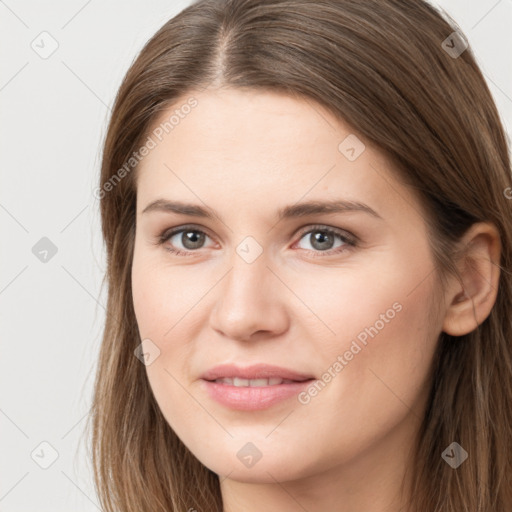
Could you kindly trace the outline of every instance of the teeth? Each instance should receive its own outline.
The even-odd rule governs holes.
[[[284,383],[291,383],[295,381],[285,379],[277,378],[271,378],[267,379],[263,378],[257,379],[246,379],[240,378],[234,377],[236,378],[220,378],[215,380],[215,382],[238,387],[262,387],[278,385]]]

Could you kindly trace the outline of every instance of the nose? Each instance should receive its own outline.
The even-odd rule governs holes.
[[[286,300],[290,300],[290,293],[276,275],[276,271],[269,267],[273,265],[266,256],[265,251],[252,262],[248,262],[235,251],[231,263],[231,267],[227,274],[215,288],[216,292],[215,304],[212,310],[210,320],[212,328],[225,337],[242,341],[249,341],[258,339],[275,337],[285,332],[289,325],[289,316],[287,312]]]

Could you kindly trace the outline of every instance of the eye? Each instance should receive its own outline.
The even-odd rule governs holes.
[[[314,257],[340,253],[348,249],[357,245],[357,238],[353,235],[343,230],[321,225],[309,227],[308,231],[302,231],[300,239],[295,245],[297,245],[302,239],[306,239],[313,249],[304,249],[308,252]],[[176,255],[181,256],[191,255],[199,249],[203,248],[206,238],[210,238],[204,231],[193,226],[183,226],[177,229],[165,230],[158,238],[158,244],[165,245],[166,250]],[[335,243],[336,238],[341,241],[336,247]],[[183,248],[176,247],[176,244],[182,244]],[[309,234],[309,238],[305,237]]]
[[[357,243],[357,238],[353,235],[345,231],[326,226],[318,225],[310,228],[306,232],[302,232],[301,237],[298,243],[303,239],[307,240],[313,250],[305,248],[309,252],[313,252],[313,257],[321,256],[326,253],[330,255],[340,253],[352,247],[355,247]],[[336,247],[335,243],[336,238],[341,241]]]
[[[165,246],[166,250],[177,255],[185,255],[189,254],[197,249],[201,248],[205,240],[208,236],[203,230],[192,227],[185,227],[178,228],[170,231],[166,231],[159,236],[159,243],[163,245],[168,242],[172,242],[170,244]],[[181,243],[184,247],[185,251],[174,247],[177,242]],[[176,236],[176,241],[172,241]]]

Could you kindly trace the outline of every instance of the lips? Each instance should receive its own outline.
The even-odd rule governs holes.
[[[252,386],[258,385],[258,380],[260,385],[273,385],[292,382],[302,382],[316,378],[311,374],[299,372],[294,370],[277,366],[264,364],[258,364],[242,367],[232,364],[222,364],[214,367],[203,373],[200,378],[207,381],[216,381],[231,385],[242,386]]]
[[[291,369],[265,364],[257,364],[250,366],[242,367],[231,364],[224,364],[212,368],[201,375],[200,383],[203,390],[210,398],[228,409],[242,411],[258,411],[271,408],[292,399],[309,386],[315,377],[311,374],[296,371]]]

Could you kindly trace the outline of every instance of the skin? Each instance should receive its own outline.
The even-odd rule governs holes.
[[[151,388],[166,420],[187,447],[206,466],[219,475],[225,511],[397,511],[404,503],[399,489],[408,466],[428,393],[429,374],[438,336],[443,331],[457,336],[471,331],[487,317],[495,301],[498,281],[499,237],[492,225],[476,224],[467,234],[473,266],[460,266],[464,280],[450,279],[445,291],[438,288],[427,237],[425,218],[416,196],[397,180],[391,164],[380,150],[318,104],[276,93],[223,89],[193,94],[199,103],[142,161],[138,170],[136,237],[132,272],[133,300],[141,339],[150,339],[161,353],[146,369]],[[365,328],[369,328],[397,303],[402,307],[354,357],[305,405],[293,397],[262,411],[234,411],[212,400],[203,390],[199,375],[216,364],[234,362],[243,366],[260,361],[310,373],[319,379]],[[277,209],[302,201],[340,198],[363,202],[378,213],[381,219],[363,212],[318,214],[277,221]],[[159,198],[209,206],[221,218],[208,219],[161,211],[143,212],[147,205]],[[359,244],[352,248],[336,236],[331,246],[317,248],[310,231],[316,223],[355,234]],[[207,233],[203,245],[194,250],[184,244],[181,232],[159,246],[156,242],[163,231],[190,224]],[[355,161],[349,161],[337,147],[350,134],[356,134],[367,147]],[[263,252],[250,264],[236,253],[236,248],[248,235],[255,239]],[[260,460],[248,469],[236,454],[249,441],[263,454]],[[170,107],[155,126],[187,101],[189,94]],[[179,257],[164,249],[171,246],[195,253]]]

